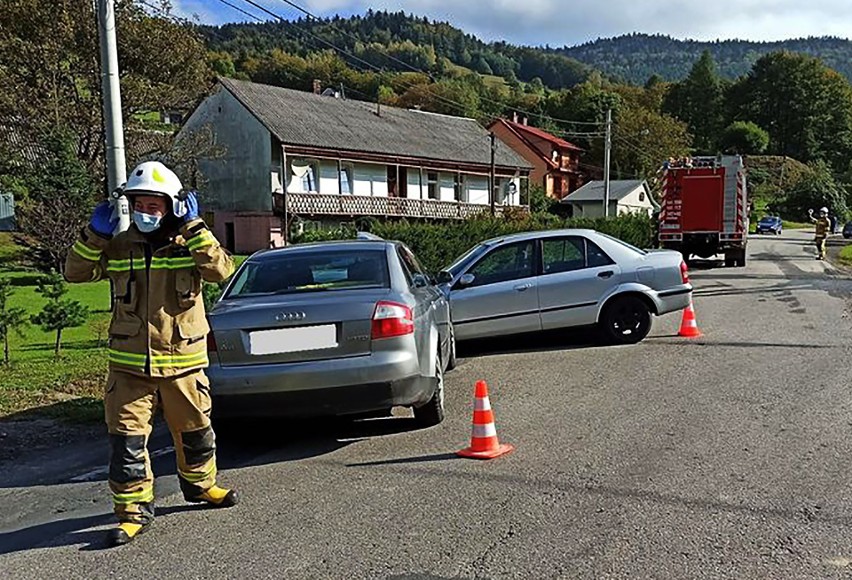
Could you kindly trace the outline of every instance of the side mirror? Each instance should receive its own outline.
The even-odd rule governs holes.
[[[437,274],[436,280],[436,284],[447,284],[451,283],[453,278],[451,273],[447,271],[442,271]]]
[[[476,278],[474,274],[467,273],[460,277],[458,282],[458,286],[463,288],[469,286],[473,284]]]
[[[413,279],[413,284],[415,288],[421,288],[419,289],[425,288],[429,286],[429,282],[427,278],[421,275],[416,275]]]

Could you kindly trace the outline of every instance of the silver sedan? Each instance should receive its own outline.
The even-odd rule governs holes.
[[[622,344],[637,343],[646,337],[652,327],[652,317],[684,309],[690,303],[692,290],[681,253],[666,250],[646,252],[607,235],[589,230],[560,230],[519,234],[483,242],[472,249],[438,276],[445,293],[449,296],[453,326],[458,340],[524,333],[553,329],[598,325],[608,342]]]
[[[207,341],[212,365],[208,369],[216,413],[225,416],[292,416],[341,415],[388,411],[394,406],[413,407],[416,421],[425,426],[437,424],[444,418],[443,373],[455,364],[455,346],[447,301],[406,246],[385,240],[323,243],[266,251],[253,255],[240,268],[209,315],[212,330]]]

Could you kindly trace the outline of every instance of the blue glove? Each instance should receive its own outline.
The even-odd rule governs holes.
[[[199,218],[200,214],[200,210],[196,192],[191,190],[187,195],[186,199],[181,202],[184,206],[186,211],[182,217],[183,222],[186,223]]]
[[[105,201],[97,205],[94,210],[89,225],[91,230],[100,235],[106,237],[111,237],[119,222],[119,219],[110,203]]]

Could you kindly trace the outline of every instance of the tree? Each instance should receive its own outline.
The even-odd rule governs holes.
[[[102,179],[104,174],[100,71],[97,23],[93,1],[5,0],[0,5],[0,121],[22,120],[16,128],[21,144],[35,144],[43,134],[50,133],[54,127],[64,127],[75,139],[76,154],[90,173]],[[211,77],[206,58],[206,48],[195,28],[173,19],[149,15],[135,0],[117,0],[116,5],[117,34],[122,86],[122,111],[128,130],[137,122],[134,113],[174,108],[189,109],[207,91]],[[170,7],[167,1],[157,1],[167,13]]]
[[[54,354],[58,360],[60,354],[62,333],[64,329],[83,325],[87,320],[89,313],[89,309],[78,301],[63,298],[68,291],[67,285],[61,275],[54,271],[41,278],[36,291],[48,300],[41,312],[32,317],[32,322],[38,325],[46,332],[56,331]]]
[[[44,257],[44,262],[50,267],[61,271],[64,266],[65,257],[91,212],[93,205],[93,192],[96,188],[95,182],[82,161],[77,156],[75,135],[60,127],[42,135],[41,142],[45,156],[41,165],[26,168],[22,181],[27,192],[20,205],[20,223],[22,230],[36,240],[36,248]]]
[[[753,122],[737,121],[727,127],[723,133],[720,143],[723,150],[728,153],[752,155],[761,154],[765,152],[769,144],[769,134]]]
[[[683,156],[690,151],[691,138],[684,123],[673,118],[646,108],[629,106],[621,109],[617,114],[614,131],[613,158],[614,166],[624,172],[651,178],[666,158]]]
[[[831,214],[841,219],[845,219],[848,214],[845,192],[837,184],[827,163],[819,161],[808,164],[808,171],[793,183],[789,187],[786,198],[782,205],[782,215],[792,220],[800,220],[807,215],[809,209],[815,210],[824,206],[829,208]]]
[[[731,89],[727,97],[729,114],[733,120],[752,121],[767,131],[770,138],[768,153],[775,155],[782,155],[808,162],[821,159],[827,161],[835,171],[845,171],[852,153],[852,88],[847,80],[815,58],[799,54],[781,52],[768,55],[757,61],[750,74],[739,81]]]
[[[694,147],[700,153],[711,154],[716,152],[716,140],[723,124],[723,85],[718,73],[715,61],[709,51],[705,51],[693,67],[685,81],[672,85],[663,103],[663,111],[685,122],[694,137]]]
[[[14,308],[9,305],[9,299],[12,293],[11,279],[0,279],[0,340],[2,340],[4,345],[4,364],[8,365],[10,362],[10,351],[9,340],[11,333],[15,333],[21,336],[23,327],[29,322],[26,310],[22,308]]]

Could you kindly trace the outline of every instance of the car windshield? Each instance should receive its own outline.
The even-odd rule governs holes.
[[[597,231],[597,235],[598,235],[631,250],[641,255],[646,255],[647,252],[619,239],[603,233]]]
[[[237,298],[263,295],[334,291],[350,289],[389,288],[389,275],[385,251],[328,249],[320,251],[291,252],[262,256],[258,259],[247,262],[236,277],[225,298]]]
[[[778,219],[774,217],[765,217],[760,220],[760,223],[775,223]]]
[[[454,263],[445,270],[451,273],[454,278],[458,276],[470,262],[476,259],[480,256],[487,250],[488,246],[484,244],[479,244],[471,249],[453,262]]]

